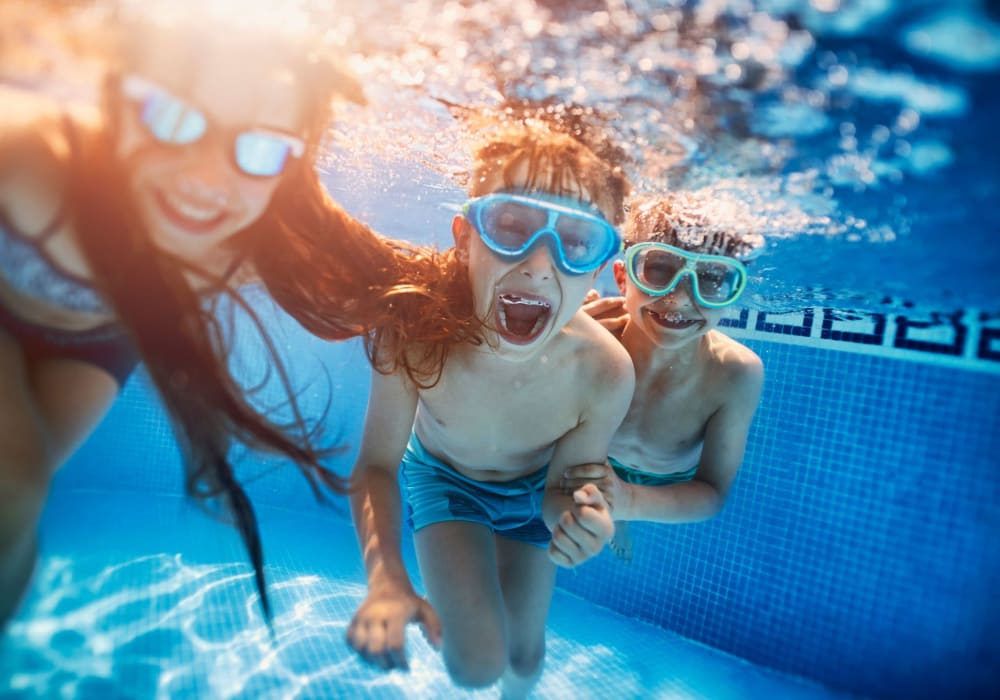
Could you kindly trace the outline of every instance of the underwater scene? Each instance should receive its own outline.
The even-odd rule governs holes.
[[[1000,4],[991,0],[579,0],[141,3],[73,0],[16,4],[0,37],[0,153],[0,373],[0,446],[0,587],[0,698],[545,698],[549,699],[994,698],[1000,686],[1000,607],[993,592],[1000,577],[1000,212]],[[590,448],[566,439],[586,421],[562,409],[576,401],[613,427],[592,440],[633,457],[593,478],[592,503],[565,486],[566,510],[549,517],[549,499],[527,506],[545,541],[495,523],[468,535],[483,502],[507,518],[521,492],[477,497],[475,516],[452,495],[459,480],[518,484]],[[629,327],[593,341],[595,377],[633,356],[627,372],[591,390],[560,358],[557,338],[598,333],[575,312],[589,288],[655,327],[664,367],[688,368],[695,380],[642,379],[648,356],[628,344]],[[39,98],[55,105],[111,136],[91,149],[83,126],[64,179],[20,156],[40,142],[18,120]],[[641,455],[670,478],[691,467],[682,490],[623,527],[626,480]],[[585,156],[530,155],[527,176],[505,148],[481,148],[485,137],[539,126],[585,144]],[[411,605],[381,654],[381,631],[358,637],[390,570],[412,584]],[[35,414],[62,436],[41,480],[22,475]],[[53,180],[65,185],[68,234],[29,234]],[[664,198],[697,220],[674,237],[642,231],[642,213]],[[416,523],[428,467],[452,479],[426,502],[446,520]],[[515,241],[499,232],[503,215],[542,216]],[[485,324],[465,325],[490,284],[500,289]],[[530,167],[572,171],[565,189],[535,182]],[[598,514],[607,528],[592,551],[559,551],[562,534],[586,550]],[[492,588],[478,593],[473,575],[484,541]],[[569,233],[608,243],[605,256],[577,251]],[[481,476],[510,452],[536,465]],[[749,254],[707,244],[706,229],[719,240],[741,235]],[[480,382],[479,354],[508,363]],[[300,86],[330,93],[314,116]],[[430,363],[439,373],[424,386],[410,370]],[[387,453],[405,468],[361,469]],[[695,346],[718,352],[699,375]],[[669,437],[684,463],[656,456]],[[287,42],[305,58],[278,65]],[[300,35],[336,56],[317,60]],[[560,441],[535,438],[559,423]],[[594,157],[601,185],[579,160]],[[70,377],[76,363],[102,371]],[[688,306],[659,307],[683,292]]]

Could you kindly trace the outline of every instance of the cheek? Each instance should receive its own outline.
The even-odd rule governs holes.
[[[635,318],[640,314],[642,306],[649,302],[650,298],[640,292],[632,286],[628,285],[625,290],[625,303],[626,309],[630,316]]]
[[[237,188],[243,210],[248,220],[254,220],[262,215],[272,201],[279,182],[278,178],[256,181],[241,176]]]

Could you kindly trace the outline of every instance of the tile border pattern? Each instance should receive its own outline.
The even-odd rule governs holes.
[[[718,329],[732,337],[824,348],[921,362],[995,374],[1000,374],[1000,312],[989,313],[971,309],[947,312],[888,313],[844,310],[830,307],[818,307],[779,312],[736,307],[728,311]]]

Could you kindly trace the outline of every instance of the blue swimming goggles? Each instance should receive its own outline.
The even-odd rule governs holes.
[[[744,290],[747,279],[747,268],[738,260],[725,256],[692,253],[670,245],[658,242],[643,242],[628,247],[625,253],[625,264],[627,273],[633,284],[646,294],[653,296],[665,296],[674,290],[685,276],[689,276],[694,299],[701,305],[714,308],[727,306],[735,302]]]
[[[493,193],[467,201],[462,212],[471,222],[488,248],[501,259],[512,262],[524,259],[539,241],[544,241],[554,262],[560,270],[569,275],[581,275],[598,269],[615,255],[621,249],[621,239],[611,223],[598,214],[567,204],[524,194]]]
[[[172,94],[164,88],[144,78],[134,75],[127,75],[122,78],[122,95],[139,106],[139,119],[153,137],[161,143],[180,146],[193,143],[203,138],[210,128],[208,119],[204,113],[196,107]],[[272,177],[281,173],[290,157],[300,157],[305,151],[304,141],[296,136],[260,127],[253,127],[223,132],[232,139],[231,156],[241,172],[254,177]],[[222,132],[221,128],[212,125],[212,129]]]

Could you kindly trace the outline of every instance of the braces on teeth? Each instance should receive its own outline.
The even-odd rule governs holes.
[[[526,299],[514,294],[501,294],[500,299],[506,303],[515,304],[513,303],[549,308],[550,305],[546,302],[540,300],[530,299]]]

